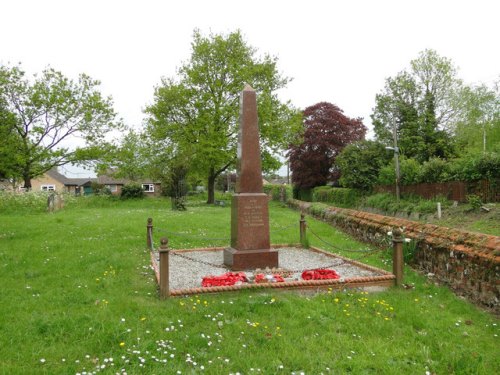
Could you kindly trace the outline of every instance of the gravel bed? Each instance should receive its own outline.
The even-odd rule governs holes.
[[[181,252],[182,256],[177,255],[180,253],[171,252],[170,258],[170,276],[169,280],[170,290],[201,287],[201,282],[203,277],[211,275],[215,276],[231,271],[223,265],[223,250],[215,250],[213,251],[197,251]],[[286,280],[300,280],[302,271],[307,269],[324,268],[334,269],[340,275],[341,279],[353,277],[376,276],[380,274],[373,271],[367,270],[346,262],[342,259],[305,249],[291,248],[279,248],[279,268],[294,271],[291,276],[286,278]],[[245,273],[248,277],[253,275],[253,271],[246,271]]]

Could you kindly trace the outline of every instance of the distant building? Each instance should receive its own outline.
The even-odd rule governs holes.
[[[97,182],[97,179],[93,178],[69,178],[58,172],[57,168],[53,168],[43,174],[43,175],[31,180],[32,187],[32,191],[51,191],[73,193],[77,195],[84,194],[89,194],[93,191],[91,186],[93,182]]]

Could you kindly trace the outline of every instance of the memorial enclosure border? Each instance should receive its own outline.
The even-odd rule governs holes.
[[[279,283],[246,284],[230,286],[206,287],[172,290],[168,288],[169,256],[178,256],[193,262],[202,263],[226,271],[230,270],[224,265],[210,263],[189,257],[189,253],[196,251],[223,251],[229,244],[229,238],[211,238],[204,236],[199,236],[153,228],[153,221],[151,217],[147,221],[146,231],[147,247],[150,251],[152,267],[160,287],[160,294],[162,298],[204,293],[214,293],[247,289],[263,289],[267,288],[283,290],[304,289],[322,289],[329,288],[334,289],[361,288],[371,286],[384,286],[401,285],[403,272],[402,239],[396,235],[393,239],[393,273],[362,263],[363,258],[386,249],[363,250],[351,249],[341,249],[318,236],[314,231],[308,230],[322,242],[335,250],[359,254],[361,255],[356,259],[352,259],[314,247],[309,247],[308,250],[320,253],[332,258],[332,262],[322,268],[338,267],[345,264],[350,265],[377,273],[379,276],[353,277],[337,280],[332,279],[326,280],[310,280],[290,281]],[[176,236],[201,239],[208,241],[221,241],[224,246],[174,250],[168,248],[169,239]],[[306,243],[306,231],[307,225],[302,214],[299,223],[275,229],[275,231],[281,231],[293,228],[299,227],[301,243]],[[272,244],[272,248],[277,249],[286,247],[303,248],[302,244]],[[159,247],[155,246],[153,232],[170,236],[161,238]],[[294,273],[301,272],[306,270],[287,270]]]

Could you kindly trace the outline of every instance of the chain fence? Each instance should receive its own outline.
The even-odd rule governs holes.
[[[356,258],[352,258],[348,259],[338,258],[332,263],[319,267],[322,269],[327,269],[333,267],[339,267],[349,263],[353,260],[356,261],[360,261],[374,254],[384,251],[386,249],[374,249],[362,250],[341,248],[330,242],[324,239],[308,226],[307,227],[307,231],[322,243],[332,249],[337,251],[336,255],[342,255],[338,253],[344,253],[363,254]],[[207,237],[203,235],[198,235],[171,231],[163,229],[156,229],[155,227],[154,232],[165,234],[169,239],[173,236],[189,239],[204,241],[224,242],[226,245],[230,240],[227,238]],[[222,269],[229,271],[230,270],[227,266],[194,258],[180,252],[170,252],[171,255],[182,258],[189,261],[206,265],[212,267]],[[284,231],[293,228],[300,227],[299,222],[283,227],[272,229],[272,233]],[[151,245],[150,251],[156,252],[153,240],[152,231],[148,233]],[[300,273],[306,271],[306,269],[286,269],[285,271],[289,273]]]

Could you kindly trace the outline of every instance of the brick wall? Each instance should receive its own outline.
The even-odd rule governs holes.
[[[424,224],[404,219],[347,209],[333,207],[318,203],[312,203],[295,200],[289,200],[289,205],[294,208],[331,224],[336,227],[365,242],[388,246],[387,232],[396,227],[403,228],[405,237],[414,239],[418,243],[413,266],[425,274],[433,274],[434,279],[446,284],[458,294],[466,296],[469,300],[492,308],[500,313],[500,237],[438,226],[430,224]]]

